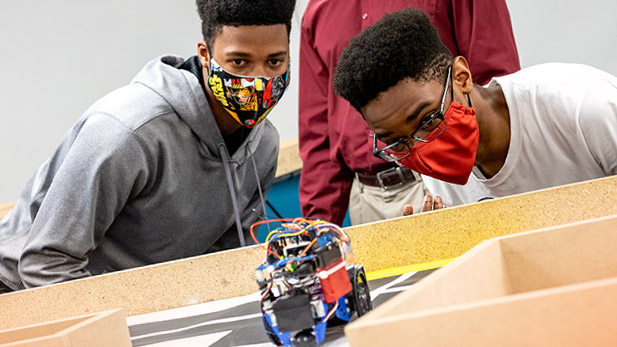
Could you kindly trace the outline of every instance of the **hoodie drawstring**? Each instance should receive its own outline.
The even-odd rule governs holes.
[[[231,171],[229,167],[229,155],[226,147],[222,142],[219,146],[219,150],[224,163],[225,172],[232,200],[238,235],[242,248],[246,245],[241,223],[240,215],[233,178],[231,175]],[[266,205],[263,195],[263,193],[260,182],[260,178],[258,172],[255,159],[253,153],[249,150],[250,142],[246,146],[247,150],[252,162],[257,184],[258,191],[263,211],[263,217],[267,216]],[[268,223],[268,231],[270,227]]]
[[[256,178],[259,195],[261,203],[263,210],[263,220],[267,219],[266,202],[263,196],[263,192],[261,187],[260,180],[255,160],[253,153],[250,150],[248,145],[247,147],[247,151],[248,151],[251,158],[253,164],[254,172]],[[270,227],[270,223],[266,223],[266,225],[268,229],[268,235],[271,231]]]
[[[230,171],[229,164],[229,155],[226,147],[222,142],[219,146],[219,151],[223,160],[226,176],[232,200],[232,202],[238,235],[240,242],[241,247],[246,246],[246,242],[244,236],[241,223],[240,214],[237,200],[236,193],[234,186],[233,178]],[[261,190],[260,195],[261,197]]]
[[[250,149],[249,152],[253,164],[254,172],[256,178],[259,195],[263,210],[263,216],[265,217],[267,216],[266,205],[263,195],[263,192],[261,187],[260,180],[255,160],[253,153],[250,152]]]

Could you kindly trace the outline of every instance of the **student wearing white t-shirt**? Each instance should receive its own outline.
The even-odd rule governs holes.
[[[373,144],[375,156],[395,162],[423,174],[428,190],[437,197],[426,196],[422,211],[478,201],[617,174],[617,78],[594,68],[582,65],[553,63],[534,66],[510,75],[495,78],[486,86],[474,85],[467,60],[462,56],[453,57],[440,40],[436,30],[422,11],[410,9],[387,15],[353,39],[341,56],[334,79],[335,90],[360,112],[375,134]],[[404,214],[413,213],[407,209]]]

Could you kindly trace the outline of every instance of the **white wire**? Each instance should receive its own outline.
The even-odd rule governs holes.
[[[337,300],[334,307],[331,310],[322,321],[322,323],[325,322],[331,317],[338,307],[338,300]]]

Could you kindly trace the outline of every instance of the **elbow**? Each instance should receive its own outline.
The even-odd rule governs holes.
[[[26,252],[22,254],[18,264],[18,274],[25,288],[30,288],[63,282],[79,278],[87,277],[89,274],[85,267],[88,260],[73,262],[65,257],[53,256],[47,254],[35,252]]]
[[[46,284],[43,280],[39,274],[40,272],[40,266],[37,266],[34,255],[30,255],[27,253],[23,253],[18,263],[17,269],[19,277],[22,283],[25,288],[31,288],[41,286]]]

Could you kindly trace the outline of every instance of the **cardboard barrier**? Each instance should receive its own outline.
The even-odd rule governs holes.
[[[80,347],[84,346],[95,347],[131,347],[131,341],[124,311],[120,309],[45,323],[7,330],[0,331],[0,347]]]
[[[504,237],[485,241],[465,254],[345,328],[346,335],[351,346],[541,346],[614,346],[617,339],[617,331],[614,327],[617,315],[617,216],[613,216]]]
[[[397,219],[347,228],[357,261],[369,271],[374,271],[397,266],[424,263],[458,256],[485,239],[512,233],[609,215],[617,214],[617,176],[539,191]],[[265,254],[261,248],[254,246],[118,272],[60,284],[0,295],[0,329],[26,325],[121,307],[130,315],[134,315],[245,295],[257,291],[254,275],[254,268],[263,261]]]

